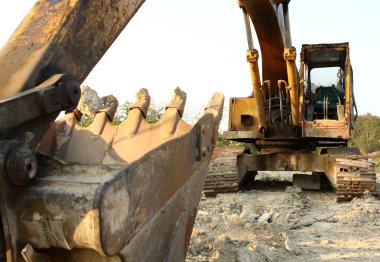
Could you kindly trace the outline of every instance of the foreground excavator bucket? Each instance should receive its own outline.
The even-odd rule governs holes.
[[[89,127],[83,127],[78,124],[79,110],[66,114],[65,119],[56,121],[40,142],[36,156],[38,164],[35,177],[23,186],[17,186],[4,176],[0,178],[2,196],[1,213],[3,224],[3,255],[10,261],[126,261],[184,261],[187,251],[208,165],[217,135],[219,121],[221,117],[224,97],[220,94],[215,94],[205,109],[203,117],[193,126],[187,124],[181,119],[187,94],[176,88],[173,100],[166,106],[164,115],[157,123],[151,124],[145,120],[150,100],[149,94],[144,89],[139,91],[136,103],[131,106],[127,119],[117,127],[111,123],[117,103],[108,103],[95,114],[94,122]]]
[[[174,98],[167,106],[164,116],[158,123],[150,124],[145,121],[150,98],[145,90],[139,92],[137,101],[131,108],[127,119],[119,127],[110,124],[117,104],[111,99],[96,112],[94,121],[87,129],[78,125],[80,114],[76,109],[81,92],[80,85],[145,1],[143,0],[39,0],[0,51],[0,231],[0,261],[184,261],[207,169],[216,138],[223,105],[223,95],[215,94],[205,110],[204,116],[193,126],[187,124],[181,119],[185,103],[185,94],[177,88]],[[66,112],[65,120],[53,122],[62,111]]]

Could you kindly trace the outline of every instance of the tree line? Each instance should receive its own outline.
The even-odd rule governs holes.
[[[376,151],[380,151],[380,117],[368,113],[364,115],[359,115],[355,123],[352,136],[351,145],[359,148],[362,153],[371,153]]]

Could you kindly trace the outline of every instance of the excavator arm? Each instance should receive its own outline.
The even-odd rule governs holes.
[[[4,98],[32,88],[36,87],[53,74],[62,73],[69,75],[80,83],[84,80],[125,27],[144,2],[144,0],[115,0],[97,1],[75,0],[44,0],[36,3],[5,45],[0,52],[0,68],[2,68],[0,75],[0,98]]]

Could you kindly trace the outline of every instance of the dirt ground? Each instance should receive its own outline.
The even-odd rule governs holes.
[[[259,181],[253,190],[231,194],[225,194],[212,198],[202,197],[192,236],[190,247],[188,252],[187,261],[237,261],[241,262],[256,261],[380,261],[380,200],[371,196],[367,196],[361,199],[354,199],[350,202],[337,204],[333,190],[317,191],[304,191],[299,188],[291,187],[290,181],[292,174],[281,172],[267,172],[258,174],[256,179]]]

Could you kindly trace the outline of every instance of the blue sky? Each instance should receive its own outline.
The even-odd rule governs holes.
[[[96,89],[101,95],[114,94],[122,102],[126,100],[133,101],[134,95],[140,87],[148,88],[153,99],[158,103],[164,103],[170,100],[174,89],[177,85],[187,92],[188,96],[187,108],[189,113],[197,112],[205,104],[214,92],[224,92],[227,102],[230,96],[248,96],[252,90],[248,66],[245,60],[246,40],[242,15],[235,0],[147,0],[140,10],[89,76],[84,83]],[[290,15],[293,44],[299,53],[302,44],[350,42],[352,64],[354,71],[354,84],[356,98],[360,115],[369,112],[380,116],[380,85],[376,78],[379,74],[377,65],[380,58],[377,48],[380,42],[379,30],[380,20],[380,1],[376,0],[357,1],[353,0],[291,0],[290,5]],[[31,0],[15,0],[2,2],[0,13],[0,45],[3,45],[32,4]]]

